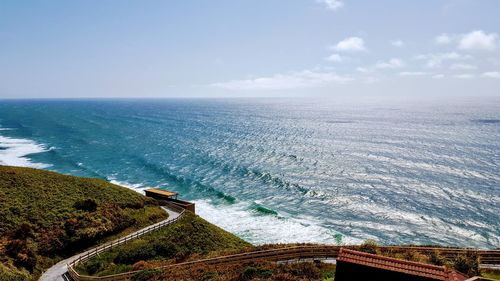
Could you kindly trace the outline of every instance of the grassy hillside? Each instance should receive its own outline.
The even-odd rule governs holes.
[[[17,280],[36,279],[44,269],[61,259],[109,238],[129,232],[165,218],[167,215],[157,206],[156,202],[129,189],[111,184],[103,180],[68,176],[46,171],[27,168],[0,166],[0,280]]]
[[[247,249],[249,251],[252,247],[250,244],[228,232],[206,221],[190,212],[187,212],[185,216],[176,223],[118,247],[93,259],[82,265],[76,270],[83,274],[100,276],[129,271],[155,265],[159,262],[178,262],[209,255],[218,255],[230,251]]]

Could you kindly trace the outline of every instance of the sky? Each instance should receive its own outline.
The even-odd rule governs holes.
[[[500,96],[500,0],[428,0],[412,1],[390,0],[194,0],[190,1],[64,0],[1,0],[0,5],[0,98],[216,97],[365,96]]]

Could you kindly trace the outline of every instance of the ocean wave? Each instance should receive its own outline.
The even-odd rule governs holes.
[[[253,168],[248,167],[240,165],[234,165],[234,163],[228,163],[224,161],[220,160],[207,160],[212,166],[221,168],[222,172],[234,174],[241,177],[247,177],[253,180],[257,180],[262,182],[262,183],[274,186],[288,190],[296,191],[303,195],[307,193],[308,189],[304,187],[297,183],[291,182],[277,175],[272,174],[271,172],[261,171],[259,169]],[[298,156],[292,155],[288,155],[285,157],[291,158],[295,157],[294,161]]]
[[[252,203],[250,206],[251,211],[255,212],[256,214],[263,215],[267,215],[278,216],[278,212],[275,211],[275,210],[268,208],[256,203]]]
[[[251,203],[245,202],[241,202],[230,205],[219,205],[207,199],[195,200],[198,215],[211,222],[216,224],[222,228],[233,233],[246,240],[256,245],[272,243],[316,243],[339,244],[357,244],[362,242],[361,240],[346,236],[341,233],[324,226],[316,219],[312,217],[307,217],[295,216],[291,217],[277,216],[264,216],[247,211],[251,208]]]
[[[0,136],[0,157],[0,165],[5,165],[26,167],[39,168],[46,168],[52,166],[44,163],[38,163],[34,162],[26,156],[49,151],[43,145],[39,144],[34,141],[27,139],[20,139],[8,137]]]

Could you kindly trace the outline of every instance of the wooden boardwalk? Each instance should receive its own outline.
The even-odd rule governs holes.
[[[184,214],[184,210],[175,206],[161,207],[170,215],[167,219],[139,230],[131,234],[96,247],[79,254],[75,255],[56,264],[45,271],[39,279],[41,281],[62,281],[67,280],[69,274],[73,280],[82,280],[79,275],[73,268],[77,264],[87,260],[97,255],[102,252],[122,244],[170,224],[176,222]]]

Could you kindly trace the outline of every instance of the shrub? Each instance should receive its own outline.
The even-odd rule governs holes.
[[[157,254],[154,249],[153,245],[141,243],[143,244],[139,246],[127,248],[120,250],[118,254],[114,260],[115,263],[120,264],[133,264],[137,261],[142,260],[146,260],[151,259],[157,256]]]
[[[403,257],[406,260],[418,262],[425,263],[428,261],[428,257],[422,254],[417,251],[413,250],[408,250],[404,252]]]
[[[133,275],[131,279],[133,281],[144,281],[149,280],[156,276],[159,272],[158,270],[143,270]]]
[[[447,264],[447,262],[446,258],[442,256],[440,252],[436,250],[436,251],[431,252],[429,256],[429,261],[430,263],[435,265],[442,266],[446,264]]]
[[[43,254],[48,255],[56,252],[62,250],[66,246],[64,242],[67,238],[65,231],[63,229],[56,227],[42,231],[38,239],[38,251]]]
[[[378,254],[379,250],[377,242],[373,240],[369,239],[370,240],[367,240],[362,244],[358,247],[360,251],[372,254]]]
[[[252,267],[246,267],[241,274],[240,277],[241,280],[250,280],[254,278],[268,278],[272,275],[273,271],[264,269]]]
[[[292,275],[288,273],[281,273],[273,276],[272,280],[275,281],[294,281],[298,279]]]
[[[31,278],[27,272],[20,271],[15,269],[12,269],[8,268],[1,263],[0,264],[0,281],[29,281],[32,279]]]
[[[205,273],[202,278],[203,281],[206,281],[214,279],[216,276],[217,278],[217,274],[216,272],[208,271],[210,272],[205,272]]]
[[[97,207],[98,205],[94,199],[89,198],[87,199],[78,201],[73,205],[75,209],[81,210],[89,212],[93,212],[97,210]]]
[[[454,269],[465,274],[469,276],[474,276],[479,275],[479,260],[477,254],[473,252],[467,252],[469,253],[463,255],[459,255],[452,261],[452,265]]]
[[[21,223],[14,232],[12,236],[13,238],[18,239],[25,240],[29,238],[33,237],[33,232],[32,227],[30,224],[26,223]]]
[[[103,262],[99,259],[91,259],[86,262],[86,267],[85,267],[88,274],[92,275],[100,271],[103,267]]]
[[[148,267],[148,263],[146,261],[140,260],[142,261],[139,261],[133,264],[133,269],[134,271],[139,270],[143,270],[147,268]]]

